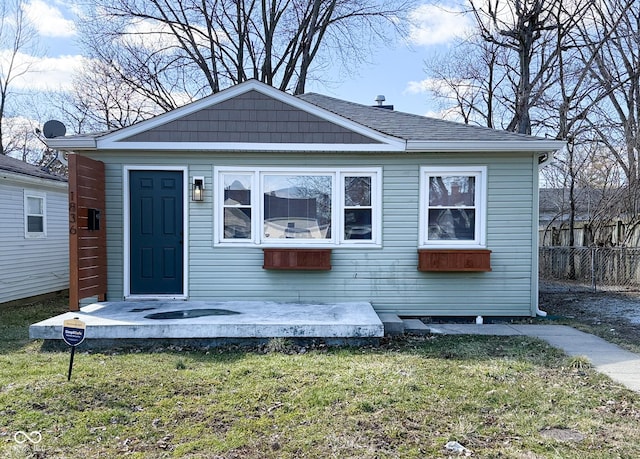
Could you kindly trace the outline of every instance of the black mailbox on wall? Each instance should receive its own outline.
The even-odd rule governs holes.
[[[101,229],[100,228],[100,217],[101,211],[97,209],[89,208],[88,211],[88,218],[87,229],[92,231]]]

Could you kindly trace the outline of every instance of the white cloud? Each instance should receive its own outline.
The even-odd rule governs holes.
[[[149,50],[155,52],[168,50],[180,46],[179,42],[168,25],[149,20],[138,20],[129,24],[125,29],[125,35],[118,39],[124,44],[131,45]]]
[[[448,6],[441,6],[429,4],[419,6],[410,14],[411,20],[409,41],[415,45],[426,46],[442,44],[448,43],[457,37],[462,37],[467,35],[472,26],[472,21],[470,17],[464,14],[461,6],[455,4]]]
[[[82,66],[85,58],[78,55],[66,55],[55,57],[45,57],[41,58],[19,52],[15,57],[14,68],[16,77],[11,84],[11,89],[17,89],[39,91],[54,91],[67,90],[71,88],[74,75],[78,72],[82,71]],[[5,68],[11,55],[10,51],[6,50],[0,53],[0,68]]]
[[[29,20],[34,26],[40,35],[44,37],[71,37],[77,34],[74,20],[66,19],[60,9],[57,8],[42,0],[32,0],[23,7],[26,15]]]
[[[457,93],[460,94],[468,94],[476,89],[472,81],[464,78],[458,78],[453,80],[449,80],[434,78],[429,78],[419,81],[409,81],[404,91],[407,94],[421,94],[431,92],[437,93],[442,97],[446,97],[455,98]]]
[[[408,94],[424,94],[432,92],[439,94],[441,98],[437,101],[438,109],[432,109],[422,115],[425,116],[459,122],[465,122],[452,102],[456,95],[452,87],[442,79],[429,78],[419,81],[409,81],[403,93]],[[458,83],[463,90],[470,87],[464,80],[460,80]]]
[[[146,20],[137,20],[130,23],[125,29],[125,36],[120,39],[124,42],[153,51],[159,51],[182,46],[179,41],[174,31],[166,24],[159,23],[158,21]],[[197,44],[205,48],[209,47],[208,31],[204,28],[193,27],[191,31],[194,32],[195,39]],[[221,42],[228,41],[228,36],[222,31],[216,31],[217,35],[217,39]]]
[[[432,78],[428,78],[423,80],[417,81],[409,81],[407,84],[403,93],[408,94],[423,94],[428,93],[432,91],[443,91],[443,88],[447,86],[444,80]]]

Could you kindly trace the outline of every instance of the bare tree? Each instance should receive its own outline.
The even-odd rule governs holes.
[[[429,90],[441,104],[442,110],[448,115],[461,119],[466,124],[477,124],[492,128],[504,128],[512,118],[511,101],[507,74],[509,70],[509,53],[493,44],[475,37],[459,40],[449,49],[446,55],[440,55],[425,62],[425,68],[430,80]]]
[[[546,92],[555,83],[558,60],[556,41],[559,27],[557,10],[564,0],[468,0],[469,12],[475,20],[476,29],[469,38],[460,42],[454,55],[448,55],[443,62],[428,65],[427,72],[444,82],[450,97],[455,95],[455,105],[460,113],[471,115],[474,120],[489,127],[494,127],[531,135],[533,128],[544,128],[538,109],[543,103]]]
[[[5,118],[5,127],[3,133],[5,137],[3,145],[5,154],[17,157],[25,162],[34,163],[38,158],[38,153],[34,152],[34,146],[39,147],[35,134],[35,123],[31,120],[21,117],[13,117],[11,118]]]
[[[640,5],[636,2],[619,2],[610,0],[599,2],[594,20],[599,25],[588,32],[590,37],[612,37],[605,41],[603,46],[590,45],[595,57],[591,75],[607,96],[603,104],[600,104],[598,114],[589,120],[595,138],[605,146],[624,172],[628,187],[629,211],[634,214],[640,213],[640,157]]]
[[[92,60],[87,60],[83,70],[74,79],[73,90],[63,94],[54,95],[53,102],[67,125],[71,127],[75,133],[94,131],[112,130],[128,126],[162,112],[162,108],[143,98],[115,75],[111,67],[100,61]]]
[[[186,101],[217,92],[226,87],[253,78],[295,94],[302,93],[315,70],[325,63],[337,61],[350,68],[368,56],[367,50],[396,33],[403,33],[403,18],[409,11],[415,0],[95,0],[86,0],[88,13],[82,27],[84,43],[93,58],[109,66],[108,77],[123,84],[162,111],[173,109]]]
[[[35,34],[24,13],[22,0],[6,0],[0,3],[0,48],[3,52],[0,58],[0,154],[7,154],[7,144],[6,133],[3,129],[3,123],[6,119],[12,94],[11,89],[16,79],[24,76],[30,69],[30,64],[20,59],[22,53],[36,50]]]
[[[476,21],[480,35],[487,42],[511,51],[516,57],[509,78],[514,88],[513,117],[506,129],[529,135],[532,131],[531,110],[542,96],[553,78],[551,71],[557,63],[556,48],[548,45],[554,41],[553,33],[558,27],[557,19],[554,15],[554,6],[563,0],[468,0]]]
[[[489,0],[469,0],[470,12],[475,19],[476,30],[469,38],[460,42],[457,50],[448,55],[446,59],[428,67],[427,71],[442,82],[450,96],[455,94],[455,104],[461,114],[471,115],[488,126],[529,134],[534,130],[566,141],[571,133],[574,125],[568,126],[568,117],[578,121],[584,119],[589,108],[602,98],[591,96],[592,82],[588,79],[591,53],[585,51],[582,30],[593,2],[586,0],[525,0],[521,1]]]
[[[568,12],[560,2],[556,11],[558,27],[557,52],[558,59],[557,74],[557,84],[547,94],[547,102],[553,122],[548,124],[557,132],[556,138],[567,141],[567,149],[555,164],[563,168],[569,200],[569,245],[574,245],[574,229],[576,218],[576,206],[581,194],[588,193],[591,210],[589,218],[589,226],[595,229],[614,218],[638,214],[637,189],[632,179],[635,166],[627,167],[635,158],[633,154],[629,155],[629,163],[619,154],[622,144],[629,146],[629,137],[622,143],[616,141],[607,126],[612,126],[611,115],[622,114],[622,124],[635,123],[623,112],[612,110],[612,100],[620,108],[620,93],[629,94],[622,88],[633,88],[629,81],[637,78],[637,69],[630,75],[619,72],[613,80],[602,78],[602,71],[608,63],[616,67],[614,62],[605,62],[604,56],[610,56],[610,48],[620,50],[619,34],[628,28],[629,18],[635,1],[609,2],[574,1],[570,3],[572,9]],[[617,171],[624,170],[629,186],[625,187]],[[604,144],[613,152],[607,159],[602,156]],[[598,171],[599,178],[585,172]],[[596,164],[606,164],[606,167],[596,168]],[[634,56],[624,56],[632,60]],[[594,199],[600,193],[600,199]]]
[[[544,123],[552,130],[556,132],[556,139],[567,141],[567,147],[562,158],[556,163],[563,166],[566,179],[565,186],[568,190],[569,204],[569,245],[574,246],[574,229],[576,218],[576,188],[580,172],[589,162],[590,156],[584,146],[585,134],[588,138],[588,127],[585,122],[588,114],[606,96],[594,86],[589,76],[589,69],[595,54],[584,51],[583,31],[593,2],[586,0],[574,0],[570,2],[557,1],[550,12],[555,24],[555,46],[556,66],[553,70],[555,84],[549,88],[543,98],[550,114]],[[586,186],[587,192],[591,196],[591,186]]]

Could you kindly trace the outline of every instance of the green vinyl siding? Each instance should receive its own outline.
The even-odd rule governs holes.
[[[518,153],[474,154],[460,153],[438,154],[356,154],[288,153],[282,154],[186,152],[160,152],[147,155],[133,155],[127,152],[102,152],[91,156],[106,163],[107,190],[108,298],[114,300],[123,298],[123,169],[124,165],[188,166],[187,193],[193,176],[205,176],[205,199],[203,203],[188,202],[189,283],[187,292],[191,300],[254,300],[311,302],[370,301],[378,312],[394,312],[402,315],[489,316],[528,316],[535,312],[533,287],[534,246],[532,242],[535,198],[531,191],[537,189],[537,158],[532,154]],[[263,257],[262,247],[223,247],[213,245],[214,209],[213,166],[264,167],[382,167],[382,248],[339,247],[332,250],[332,269],[328,271],[271,271],[262,269]],[[492,272],[474,273],[431,273],[417,271],[418,221],[420,198],[420,166],[464,166],[487,165],[487,219],[486,246],[491,252]]]

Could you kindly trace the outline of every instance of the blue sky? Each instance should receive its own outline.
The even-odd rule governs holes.
[[[424,68],[424,60],[433,53],[445,51],[452,39],[465,33],[470,25],[470,19],[426,4],[421,5],[412,13],[416,26],[412,27],[408,42],[399,42],[390,48],[382,48],[368,59],[372,63],[361,65],[356,73],[347,77],[335,75],[329,70],[328,80],[335,82],[324,86],[311,81],[307,86],[307,92],[316,92],[358,103],[373,105],[378,94],[386,96],[386,104],[393,104],[396,110],[423,115],[437,116],[436,107],[429,99],[429,95],[424,88],[428,85]],[[32,72],[14,83],[21,90],[57,89],[68,87],[74,74],[79,68],[82,57],[80,48],[76,46],[77,32],[75,25],[75,4],[68,0],[26,0],[25,11],[37,33],[37,39],[41,52],[37,58],[26,54],[19,56],[26,62],[32,62]],[[449,10],[460,11],[463,0],[443,0],[442,4]]]

